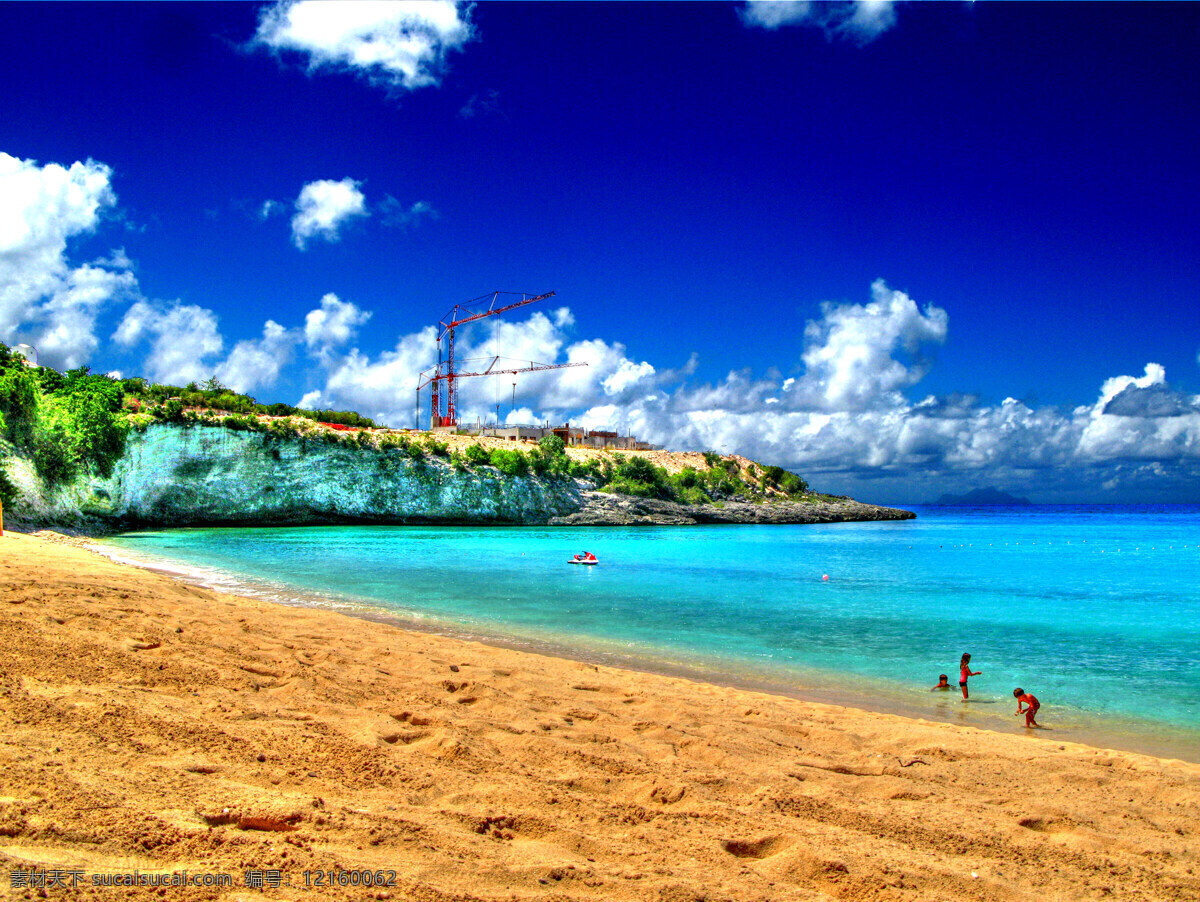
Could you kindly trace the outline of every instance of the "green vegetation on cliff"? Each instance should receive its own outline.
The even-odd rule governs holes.
[[[762,500],[769,496],[781,494],[791,497],[801,497],[808,494],[808,484],[802,479],[777,467],[764,468],[761,472],[753,465],[743,471],[736,460],[709,452],[704,455],[708,467],[702,471],[688,466],[673,474],[643,458],[626,459],[624,455],[613,454],[615,464],[605,475],[603,490],[619,494],[673,501],[684,504],[709,504],[726,500]]]
[[[123,394],[119,383],[107,377],[93,375],[84,367],[63,374],[51,369],[27,367],[22,359],[0,343],[0,439],[10,448],[29,457],[47,486],[63,485],[86,471],[108,476],[123,452],[129,425],[121,410]]]
[[[129,378],[120,382],[128,404],[138,410],[143,409],[155,419],[167,422],[185,422],[185,409],[192,408],[219,411],[241,416],[300,417],[316,422],[332,423],[354,427],[375,428],[374,421],[353,411],[319,410],[302,409],[284,403],[262,404],[252,397],[232,391],[214,377],[201,384],[191,383],[184,387],[160,384],[152,384],[141,378]]]

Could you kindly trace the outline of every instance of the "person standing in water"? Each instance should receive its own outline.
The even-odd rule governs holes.
[[[970,663],[971,655],[968,653],[963,653],[960,663],[960,678],[959,685],[962,691],[963,700],[968,700],[968,677],[981,675],[981,672],[973,672],[970,668]]]

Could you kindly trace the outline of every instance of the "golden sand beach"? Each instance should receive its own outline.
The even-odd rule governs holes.
[[[0,537],[0,849],[0,898],[126,899],[701,900],[1200,900],[1200,765],[861,711],[474,644],[333,613],[217,594],[62,543],[9,532]],[[103,876],[183,872],[193,876],[230,874],[232,887],[95,887]],[[63,886],[39,887],[47,869]],[[362,887],[365,872],[390,885]]]

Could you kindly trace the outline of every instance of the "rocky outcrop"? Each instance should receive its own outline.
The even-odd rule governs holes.
[[[916,515],[908,511],[865,504],[849,499],[828,499],[800,502],[782,500],[759,503],[731,502],[709,505],[681,505],[673,502],[629,497],[592,491],[582,493],[583,504],[580,510],[569,514],[551,517],[548,522],[552,525],[662,525],[731,524],[804,524],[838,522],[912,519]]]
[[[352,443],[198,425],[189,427],[157,424],[129,435],[125,452],[110,478],[86,478],[52,493],[43,492],[29,465],[9,467],[22,489],[22,503],[9,517],[14,528],[53,526],[93,531],[166,526],[258,524],[263,525],[370,522],[402,524],[597,525],[729,523],[801,523],[908,518],[913,514],[844,500],[812,503],[779,502],[689,506],[601,493],[584,480],[504,475],[492,467],[456,468],[445,458],[412,456],[403,449],[360,447]]]

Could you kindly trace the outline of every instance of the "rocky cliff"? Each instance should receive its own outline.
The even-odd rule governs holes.
[[[839,500],[820,502],[731,503],[724,505],[682,505],[599,493],[587,480],[503,475],[492,467],[456,468],[444,458],[413,456],[402,450],[358,447],[351,443],[198,425],[190,427],[156,424],[129,435],[124,453],[110,478],[87,477],[51,493],[45,492],[27,462],[9,458],[8,473],[21,491],[21,501],[7,515],[12,527],[51,525],[93,531],[143,527],[230,524],[297,524],[345,522],[592,525],[785,522],[791,523],[910,518],[912,513]]]

